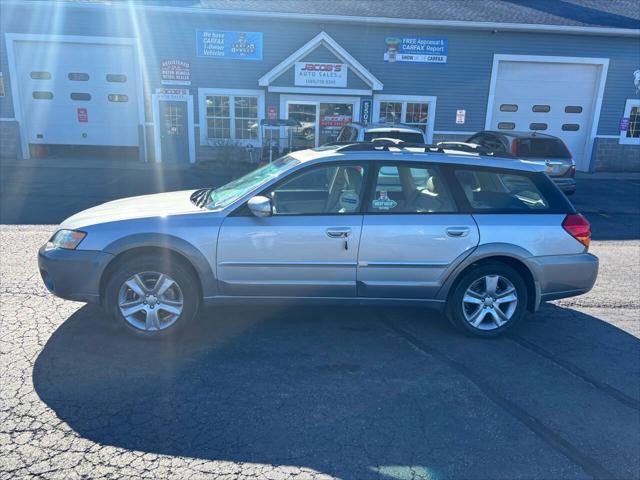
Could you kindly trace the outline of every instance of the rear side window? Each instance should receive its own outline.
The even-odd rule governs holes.
[[[380,132],[366,132],[364,135],[364,141],[370,141],[377,138],[387,138],[400,140],[404,142],[413,143],[424,144],[424,138],[421,134],[417,133],[410,132],[392,131],[382,131]]]
[[[455,175],[472,209],[485,213],[500,212],[544,211],[549,209],[549,203],[534,182],[532,176],[515,172],[506,172],[485,170],[461,169],[455,171]]]
[[[521,138],[516,140],[516,155],[522,158],[570,158],[571,156],[567,149],[561,140],[554,138],[532,138]]]
[[[448,213],[456,211],[455,204],[440,171],[434,167],[411,166],[411,164],[402,164],[398,165],[385,165],[380,167],[377,173],[374,194],[372,199],[370,199],[368,211],[380,213]]]

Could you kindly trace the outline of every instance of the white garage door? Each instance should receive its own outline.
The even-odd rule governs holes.
[[[587,170],[590,154],[587,148],[591,130],[601,66],[596,65],[506,61],[499,61],[495,88],[495,98],[491,114],[490,129],[506,131],[510,130],[523,131],[536,130],[562,138],[572,154],[578,169]]]
[[[29,143],[83,145],[138,146],[138,126],[139,122],[135,63],[132,46],[126,45],[25,41],[17,41],[14,46],[15,50],[16,73],[23,119],[23,132]]]

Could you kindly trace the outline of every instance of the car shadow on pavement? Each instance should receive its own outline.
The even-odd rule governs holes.
[[[122,334],[105,320],[99,308],[84,306],[71,316],[53,334],[34,363],[33,382],[39,397],[78,434],[97,443],[151,453],[222,461],[299,466],[343,478],[450,478],[579,477],[589,468],[558,450],[492,396],[517,404],[529,415],[550,423],[564,440],[581,444],[576,448],[617,477],[636,469],[634,421],[637,417],[639,339],[594,317],[550,304],[504,339],[482,340],[461,336],[440,316],[415,309],[297,308],[217,308],[201,313],[202,324],[178,341],[141,341]],[[589,452],[590,435],[612,464]],[[476,378],[481,378],[494,393],[489,395]],[[499,364],[492,375],[490,365]]]

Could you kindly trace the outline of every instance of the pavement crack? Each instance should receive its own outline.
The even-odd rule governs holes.
[[[553,449],[584,470],[588,475],[597,480],[613,479],[617,477],[595,460],[584,453],[552,429],[518,405],[503,396],[488,383],[483,377],[459,362],[451,358],[437,349],[427,344],[412,334],[400,328],[384,316],[381,320],[383,324],[393,332],[422,353],[434,358],[445,364],[463,376],[474,385],[488,398],[522,424]]]

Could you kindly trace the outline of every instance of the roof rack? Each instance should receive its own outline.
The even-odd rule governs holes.
[[[444,153],[444,149],[436,145],[400,142],[402,141],[396,142],[392,140],[384,140],[386,141],[366,142],[337,142],[331,145],[337,147],[336,150],[342,152],[369,151],[392,151],[389,149],[394,149],[403,150],[408,148],[417,149],[423,149],[424,153]]]

